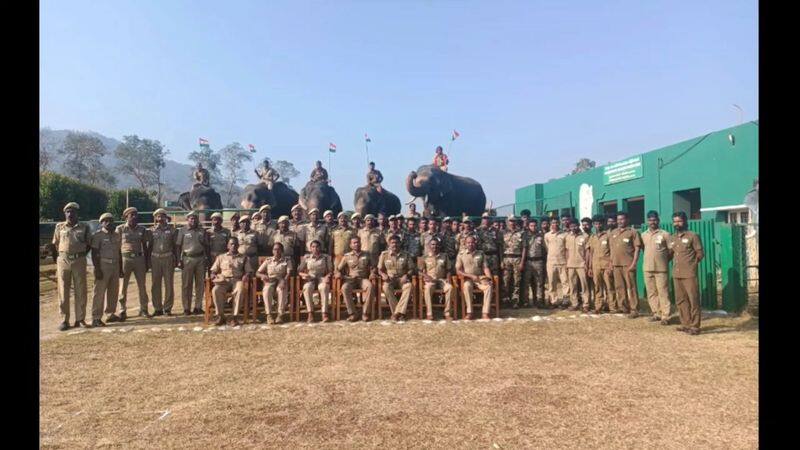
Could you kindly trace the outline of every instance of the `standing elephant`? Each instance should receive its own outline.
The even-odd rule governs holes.
[[[319,211],[331,210],[335,216],[343,210],[340,199],[334,188],[329,185],[324,181],[309,181],[300,192],[299,204],[307,211],[316,207]]]
[[[401,213],[401,203],[399,198],[394,194],[382,187],[382,194],[373,186],[361,186],[355,191],[354,202],[355,211],[363,216],[367,214],[377,215],[380,212],[387,216]]]
[[[278,181],[273,184],[273,189],[269,190],[264,183],[250,184],[245,187],[243,191],[243,197],[241,203],[242,208],[249,209],[256,209],[266,204],[270,205],[271,209],[271,214],[276,217],[283,215],[289,215],[291,209],[298,201],[299,195],[291,188],[283,182]]]
[[[185,192],[179,195],[178,201],[181,207],[185,210],[219,210],[223,208],[220,196],[213,188],[200,185],[195,187],[189,192]]]
[[[471,216],[479,216],[484,212],[486,205],[486,197],[480,183],[473,179],[452,174],[441,170],[432,165],[425,165],[409,174],[406,181],[406,188],[412,196],[424,198],[425,212],[429,215],[459,216],[465,213]]]

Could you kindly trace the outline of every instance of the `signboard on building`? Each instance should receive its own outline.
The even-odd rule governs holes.
[[[604,185],[608,185],[631,180],[641,178],[643,175],[642,164],[642,157],[640,155],[622,161],[606,165],[603,169],[603,179]]]

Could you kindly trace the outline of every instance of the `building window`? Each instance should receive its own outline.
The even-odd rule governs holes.
[[[682,211],[685,212],[690,220],[696,220],[700,219],[701,197],[699,188],[694,188],[686,190],[673,192],[673,212],[678,212]]]
[[[748,210],[733,210],[728,212],[726,219],[726,223],[737,224],[746,224],[750,223],[750,215]]]
[[[617,213],[618,209],[616,199],[611,201],[607,201],[600,204],[600,209],[603,215],[607,216],[612,215]]]
[[[561,217],[568,216],[574,218],[575,216],[574,207],[569,207],[571,208],[561,208],[559,216]]]
[[[638,228],[641,227],[644,222],[645,211],[644,210],[644,196],[637,196],[639,197],[628,198],[623,201],[625,206],[624,208],[628,215],[630,225]]]

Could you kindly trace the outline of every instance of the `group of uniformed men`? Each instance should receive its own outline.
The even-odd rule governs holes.
[[[638,259],[644,251],[644,278],[653,321],[666,325],[671,314],[668,293],[668,261],[673,260],[673,282],[682,331],[698,335],[700,326],[699,291],[695,270],[704,253],[699,237],[686,229],[686,214],[673,214],[674,235],[659,228],[659,216],[654,210],[647,214],[648,229],[640,233],[629,226],[627,213],[576,220],[570,217],[535,219],[525,210],[521,217],[509,216],[506,221],[496,221],[486,212],[475,230],[471,218],[423,218],[412,209],[407,217],[340,213],[334,222],[333,212],[308,211],[296,204],[288,215],[273,221],[268,204],[252,216],[233,214],[230,229],[224,227],[222,214],[211,214],[211,228],[203,228],[195,211],[187,213],[187,226],[176,229],[163,208],[153,212],[155,224],[147,229],[138,223],[138,209],[130,207],[123,212],[125,223],[114,228],[114,217],[107,212],[100,217],[101,229],[92,235],[88,226],[77,221],[79,207],[74,201],[64,206],[66,221],[58,224],[52,241],[57,250],[58,282],[63,331],[70,327],[70,287],[75,288],[75,327],[106,326],[101,317],[105,310],[107,323],[127,320],[127,286],[133,273],[139,291],[140,317],[171,315],[174,302],[173,279],[175,266],[181,269],[182,304],[184,315],[203,314],[204,277],[210,276],[214,284],[212,295],[219,325],[225,324],[224,307],[231,293],[235,325],[244,285],[254,276],[262,280],[267,323],[282,323],[286,310],[290,275],[299,275],[309,321],[314,321],[313,292],[319,292],[323,323],[329,321],[329,300],[333,278],[339,279],[349,321],[358,320],[352,292],[363,291],[362,321],[366,319],[376,295],[375,282],[379,277],[394,320],[404,320],[411,294],[413,276],[420,274],[428,320],[432,318],[433,295],[439,289],[443,295],[445,320],[451,318],[456,296],[449,277],[459,275],[465,298],[470,298],[475,288],[483,293],[482,318],[489,318],[493,289],[502,288],[504,303],[515,308],[528,305],[546,308],[567,307],[589,313],[627,313],[632,319],[639,315],[636,275]],[[90,250],[94,268],[94,291],[91,326],[85,323],[87,254]],[[144,273],[152,272],[151,294],[154,313],[150,314]],[[465,319],[473,319],[472,302],[467,301]],[[503,280],[494,284],[494,275]]]

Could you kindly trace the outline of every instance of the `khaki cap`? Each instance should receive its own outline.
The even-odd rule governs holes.
[[[251,220],[251,218],[249,214],[244,214],[239,218],[238,222],[249,221]]]
[[[162,208],[157,208],[153,213],[153,215],[154,217],[159,215],[160,214],[167,215],[167,211],[166,210]]]
[[[522,219],[518,217],[513,215],[508,216],[507,221],[511,222],[512,221],[519,221]]]
[[[412,220],[415,221],[416,221],[420,219],[415,216],[408,216],[404,219],[408,221]]]
[[[347,216],[344,212],[340,212],[337,216],[337,219],[343,217],[347,218]],[[326,211],[326,213],[328,212],[330,211]]]
[[[464,216],[461,222],[464,223],[471,223],[472,221],[469,216]]]
[[[371,214],[367,214],[364,218],[365,221],[370,219],[375,220],[375,216]]]
[[[484,212],[481,217],[484,218],[489,218],[490,216],[491,215],[487,212]]]
[[[223,219],[223,215],[219,212],[215,212],[210,216],[212,219],[217,217],[221,219]]]
[[[325,212],[324,210],[323,217],[330,215],[333,216],[333,212],[330,210],[326,210]]]
[[[362,217],[359,213],[355,213],[351,216],[351,220],[362,219]]]
[[[285,222],[290,220],[288,216],[284,215],[282,217],[281,215],[277,221],[277,223]]]
[[[123,217],[127,217],[130,213],[137,213],[138,215],[138,209],[134,207],[127,207],[123,212]]]
[[[297,204],[293,206],[290,211],[292,211],[292,212],[297,209],[303,210],[303,207],[299,204]]]
[[[264,204],[266,205],[261,206],[258,211],[259,213],[264,211],[265,210],[269,211],[270,209],[271,211],[271,206],[268,204]]]
[[[309,215],[311,215],[313,213],[319,214],[319,210],[317,208],[313,208],[306,213]]]
[[[197,211],[192,210],[187,213],[185,217],[187,217],[187,218],[191,216],[198,217],[198,215]]]
[[[447,216],[442,219],[443,222],[449,222],[453,220],[450,216]]]
[[[80,208],[77,202],[69,202],[64,206],[63,210],[65,213],[68,209],[72,209],[79,210]]]
[[[114,218],[112,214],[107,212],[105,213],[104,213],[100,216],[99,221],[101,222],[106,219],[110,219],[113,221]]]

